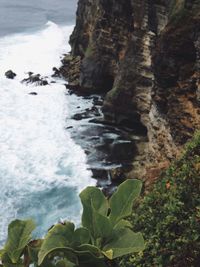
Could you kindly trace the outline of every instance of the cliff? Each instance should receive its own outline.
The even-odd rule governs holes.
[[[78,90],[91,93],[96,92],[106,93],[103,108],[105,120],[130,128],[133,132],[145,137],[137,145],[138,150],[133,165],[133,170],[127,176],[145,177],[147,181],[156,178],[161,170],[167,166],[169,161],[178,155],[183,145],[193,134],[200,124],[200,91],[199,80],[200,74],[199,70],[200,64],[200,5],[198,0],[81,0],[78,4],[76,25],[70,40],[72,49],[70,57],[66,57],[63,61],[62,73],[69,81],[70,86]]]

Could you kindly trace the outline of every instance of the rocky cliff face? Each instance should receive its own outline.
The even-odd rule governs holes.
[[[178,154],[183,144],[189,139],[200,124],[200,89],[199,80],[200,74],[199,70],[200,64],[200,5],[198,0],[80,0],[78,5],[76,26],[70,41],[72,49],[71,57],[64,60],[63,74],[67,75],[71,85],[88,92],[107,92],[103,108],[105,119],[124,126],[131,128],[133,132],[147,137],[138,143],[138,153],[133,164],[133,170],[128,176],[142,176],[151,179],[157,176],[160,170],[167,166],[168,162]]]

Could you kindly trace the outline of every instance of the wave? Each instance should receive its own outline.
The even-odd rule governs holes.
[[[69,98],[65,93],[65,88],[62,82],[41,87],[25,86],[20,82],[24,77],[26,72],[30,71],[48,76],[52,74],[52,67],[59,67],[61,55],[69,51],[68,38],[74,26],[61,27],[50,21],[40,31],[30,34],[17,34],[10,36],[6,36],[0,39],[0,91],[1,95],[0,102],[0,186],[1,190],[0,201],[0,243],[5,239],[8,222],[17,217],[21,218],[30,217],[35,219],[40,226],[36,234],[44,234],[45,230],[62,217],[74,220],[78,223],[80,219],[80,205],[78,194],[85,186],[94,183],[87,165],[85,153],[71,138],[69,133],[65,130],[66,120],[70,115]],[[15,80],[6,79],[4,74],[9,68],[18,74]],[[37,96],[28,95],[32,91],[37,92]]]
[[[58,66],[60,63],[60,59],[61,55],[70,49],[68,42],[68,38],[73,28],[73,26],[60,27],[56,24],[50,21],[49,21],[42,30],[35,33],[27,34],[18,34],[6,36],[0,39],[0,75],[3,75],[5,71],[11,68],[12,69],[17,72],[19,80],[24,77],[24,73],[29,71],[38,72],[43,75],[47,75],[51,74],[53,65]]]

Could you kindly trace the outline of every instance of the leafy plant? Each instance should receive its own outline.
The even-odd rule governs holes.
[[[16,220],[11,223],[8,228],[8,239],[0,255],[3,267],[27,267],[31,266],[52,267],[102,267],[111,266],[113,260],[119,257],[144,250],[144,241],[141,233],[134,233],[130,228],[130,224],[126,219],[132,212],[133,201],[140,195],[142,184],[139,180],[127,180],[118,187],[118,189],[109,200],[104,195],[97,187],[89,187],[82,191],[80,196],[83,207],[82,222],[82,227],[75,229],[75,225],[70,222],[65,222],[61,224],[54,225],[48,232],[44,239],[35,240],[31,240],[31,234],[36,225],[30,220],[24,221]]]

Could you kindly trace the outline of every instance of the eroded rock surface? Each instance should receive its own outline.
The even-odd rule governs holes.
[[[198,0],[113,0],[81,0],[78,5],[76,26],[70,40],[72,53],[64,58],[61,72],[69,81],[69,86],[75,86],[76,90],[82,90],[90,93],[97,92],[107,92],[103,107],[105,119],[109,121],[126,127],[146,138],[143,142],[138,142],[137,149],[132,171],[126,175],[130,177],[144,177],[147,181],[158,174],[170,160],[178,155],[183,145],[193,134],[195,130],[200,128],[200,89],[199,80],[200,74],[199,70],[200,64],[200,5]]]

